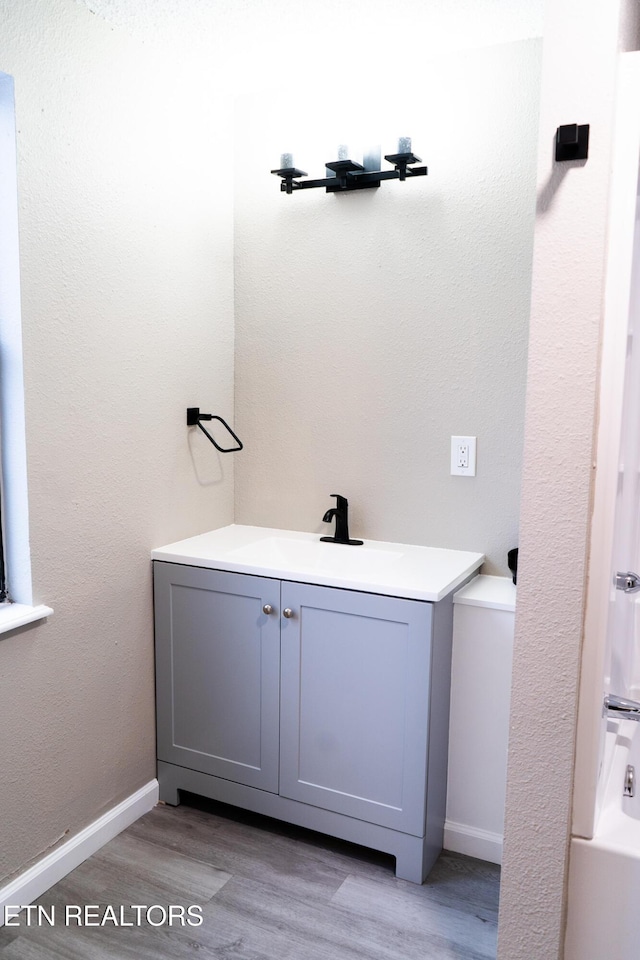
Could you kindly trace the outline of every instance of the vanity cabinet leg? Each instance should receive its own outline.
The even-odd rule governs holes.
[[[401,848],[396,851],[396,869],[395,874],[397,878],[419,884],[423,883],[433,866],[440,852],[440,848],[436,848],[425,842],[425,838],[416,838],[404,837]]]
[[[180,799],[174,770],[171,765],[158,762],[159,800],[169,805],[176,806],[180,804]]]

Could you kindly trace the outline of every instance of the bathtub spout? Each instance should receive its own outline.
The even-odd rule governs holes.
[[[604,699],[603,716],[610,718],[640,721],[640,702],[624,698],[609,694]]]

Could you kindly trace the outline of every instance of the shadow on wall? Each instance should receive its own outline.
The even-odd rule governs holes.
[[[552,208],[555,197],[561,186],[564,179],[571,168],[577,168],[584,167],[588,160],[573,160],[553,164],[548,180],[538,192],[536,207],[536,213],[542,217]],[[556,147],[556,139],[554,135],[551,144],[551,155],[554,156]]]

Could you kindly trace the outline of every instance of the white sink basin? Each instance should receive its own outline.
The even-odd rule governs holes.
[[[439,601],[479,570],[484,558],[483,554],[440,548],[368,540],[361,546],[335,544],[322,542],[319,534],[239,525],[231,525],[151,551],[155,560],[310,583],[427,601]]]
[[[259,539],[229,553],[229,559],[243,560],[254,565],[280,568],[284,566],[290,569],[303,567],[310,571],[321,571],[337,574],[352,574],[356,572],[363,577],[379,576],[385,572],[390,564],[402,557],[402,552],[374,549],[370,547],[328,543],[318,540],[302,540],[289,537],[278,536]]]

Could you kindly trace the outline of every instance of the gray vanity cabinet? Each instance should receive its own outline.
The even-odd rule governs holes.
[[[451,599],[433,603],[155,561],[158,765],[161,800],[177,804],[181,788],[393,854],[397,876],[421,883],[441,849],[444,820],[451,643]]]
[[[431,604],[305,584],[282,582],[282,607],[291,609],[293,617],[283,620],[281,640],[281,717],[280,794],[305,803],[417,835],[424,833],[426,768],[428,740]]]
[[[158,759],[271,792],[278,792],[280,631],[277,617],[263,614],[263,606],[279,607],[280,581],[173,564],[155,563],[155,593],[157,730]]]

